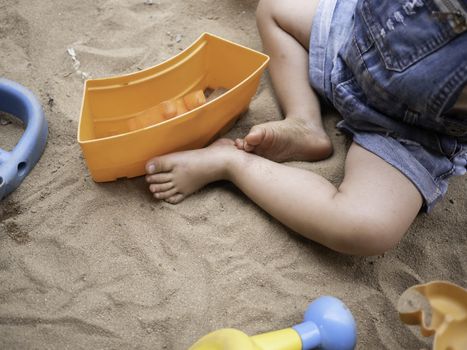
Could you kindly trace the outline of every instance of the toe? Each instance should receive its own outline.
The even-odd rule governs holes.
[[[145,168],[147,174],[152,174],[171,171],[172,167],[168,161],[164,160],[164,158],[162,157],[157,157],[148,161]]]
[[[160,192],[164,192],[172,189],[173,187],[174,189],[174,184],[171,182],[166,182],[168,183],[156,184],[151,184],[149,187],[150,191],[154,193]]]
[[[256,146],[251,145],[246,142],[244,142],[244,145],[243,150],[245,150],[247,152],[253,152],[255,150]]]
[[[254,147],[259,145],[262,143],[266,133],[266,129],[260,126],[253,126],[248,134],[245,138],[245,143],[250,147]]]
[[[177,204],[181,202],[185,197],[183,194],[178,193],[173,196],[170,197],[165,200],[167,202],[171,204]]]
[[[169,182],[172,180],[173,180],[173,173],[159,173],[161,174],[147,175],[146,178],[146,182],[149,183],[154,183],[159,184]]]
[[[164,200],[173,196],[176,194],[177,194],[178,190],[176,188],[172,188],[172,189],[162,192],[158,192],[154,193],[154,197],[157,199],[159,199]]]
[[[239,138],[235,140],[235,145],[238,149],[243,150],[244,150],[244,140]]]

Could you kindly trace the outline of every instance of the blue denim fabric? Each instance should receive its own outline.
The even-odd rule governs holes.
[[[343,118],[338,127],[352,134],[354,142],[380,157],[398,169],[413,182],[424,198],[425,209],[429,211],[446,193],[449,177],[465,173],[465,160],[467,156],[467,115],[448,113],[467,81],[467,25],[459,19],[467,12],[467,3],[463,0],[409,0],[389,1],[367,0],[321,0],[314,19],[310,39],[310,85],[339,111]],[[445,1],[461,7],[460,15],[446,14]]]

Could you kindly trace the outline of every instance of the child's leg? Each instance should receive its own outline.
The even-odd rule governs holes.
[[[355,144],[351,146],[346,160],[345,177],[338,189],[322,177],[309,171],[286,166],[246,152],[236,149],[231,140],[223,139],[204,149],[177,153],[155,158],[149,161],[146,167],[148,173],[147,178],[155,198],[163,199],[171,203],[177,203],[193,192],[210,182],[224,179],[232,182],[251,199],[282,223],[299,233],[332,249],[345,253],[363,255],[379,254],[393,247],[401,238],[417,215],[422,203],[421,196],[415,186],[400,172],[378,157]]]
[[[236,141],[238,147],[276,161],[299,160],[318,160],[328,157],[332,152],[332,146],[329,138],[323,128],[318,99],[309,84],[308,75],[308,49],[312,20],[319,0],[298,0],[292,1],[270,0],[260,0],[257,11],[257,23],[265,51],[271,58],[269,69],[275,91],[286,118],[282,121],[271,122],[253,127],[244,139]]]

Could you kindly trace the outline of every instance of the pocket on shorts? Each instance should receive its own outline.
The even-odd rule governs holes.
[[[360,9],[365,29],[374,42],[387,69],[398,72],[403,71],[431,53],[441,48],[467,28],[455,26],[451,17],[446,17],[447,13],[436,4],[440,2],[447,2],[448,0],[409,0],[397,1],[362,0]],[[457,15],[462,17],[465,10],[459,0],[449,0],[453,4],[458,2],[461,10]]]

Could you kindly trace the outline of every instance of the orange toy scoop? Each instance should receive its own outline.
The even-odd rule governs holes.
[[[436,281],[428,283],[414,286],[405,291],[399,299],[398,310],[401,320],[405,323],[411,325],[420,325],[422,335],[427,336],[435,335],[433,345],[433,350],[463,350],[467,349],[467,290],[449,282]],[[431,314],[431,322],[429,319]]]
[[[112,181],[124,177],[129,178],[145,174],[145,165],[148,159],[168,153],[204,147],[231,127],[247,108],[258,87],[262,75],[269,59],[266,55],[208,33],[204,33],[190,46],[171,58],[152,67],[134,73],[99,79],[90,79],[85,82],[78,129],[78,139],[87,165],[93,179],[98,182]],[[225,88],[225,93],[218,95],[213,92]],[[205,91],[212,91],[211,95],[203,96]]]

